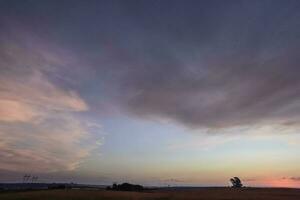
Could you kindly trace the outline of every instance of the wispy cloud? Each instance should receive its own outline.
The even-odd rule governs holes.
[[[284,180],[288,179],[294,181],[300,181],[300,177],[285,177],[281,178]]]
[[[296,181],[300,181],[300,177],[290,177],[290,179]]]
[[[181,183],[185,182],[185,181],[181,179],[171,178],[169,179],[165,179],[161,180],[162,182],[173,183]]]
[[[0,127],[1,143],[0,147],[1,151],[1,161],[0,168],[8,170],[45,170],[74,169],[80,160],[89,154],[90,149],[79,143],[88,137],[87,127],[72,115],[72,112],[84,111],[88,108],[85,103],[78,95],[73,92],[68,92],[56,87],[39,74],[33,73],[25,83],[21,83],[16,80],[1,80],[6,84],[1,84],[0,101]],[[37,79],[32,84],[30,79]]]
[[[60,55],[55,49],[48,49],[46,43],[43,48],[35,48],[31,52],[18,43],[11,41],[10,48],[1,48],[1,55],[3,58],[0,63],[1,67],[0,84],[0,169],[14,171],[48,172],[66,170],[73,170],[89,155],[94,148],[101,144],[90,132],[90,121],[79,119],[75,113],[88,111],[89,107],[85,101],[75,90],[67,88],[53,82],[49,77],[47,73],[50,69],[57,70],[59,66],[66,66],[67,64],[63,59],[64,55]],[[22,41],[28,39],[22,37]],[[101,128],[98,124],[97,129]]]
[[[24,75],[21,77],[15,77],[11,76],[7,77],[1,77],[0,80],[0,101],[1,105],[0,110],[0,120],[13,122],[16,121],[26,122],[27,121],[31,121],[35,118],[40,118],[49,113],[49,112],[60,111],[84,111],[88,109],[88,107],[84,101],[73,91],[65,91],[57,87],[50,83],[44,75],[38,71],[32,71],[30,75]]]

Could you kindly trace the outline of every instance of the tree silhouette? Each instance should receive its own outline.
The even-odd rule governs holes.
[[[232,187],[235,188],[241,188],[243,185],[241,181],[238,177],[234,177],[230,179],[231,183],[232,183]]]

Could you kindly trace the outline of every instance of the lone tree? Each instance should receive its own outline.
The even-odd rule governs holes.
[[[231,184],[232,182],[232,187],[235,188],[241,188],[243,185],[241,181],[238,177],[234,177],[230,179]]]

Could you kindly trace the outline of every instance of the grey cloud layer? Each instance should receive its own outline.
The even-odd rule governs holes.
[[[120,100],[125,109],[140,116],[160,117],[170,119],[191,127],[226,127],[262,123],[273,123],[292,124],[299,123],[300,99],[300,71],[299,62],[300,43],[299,36],[300,32],[299,13],[295,8],[299,8],[299,3],[293,2],[283,3],[265,1],[246,4],[245,2],[229,4],[222,9],[217,6],[203,5],[208,10],[201,14],[188,7],[177,8],[177,14],[183,18],[179,18],[172,11],[161,20],[166,24],[154,25],[144,18],[135,21],[137,27],[150,25],[150,32],[137,34],[140,38],[126,48],[121,46],[118,51],[114,50],[112,57],[116,59],[114,69],[122,74],[120,80],[121,90]],[[123,59],[118,61],[121,54]],[[154,23],[158,22],[154,16]],[[201,12],[205,8],[199,8]]]
[[[206,127],[229,127],[253,124],[278,123],[286,125],[299,124],[300,98],[299,64],[300,60],[300,30],[299,13],[300,5],[298,1],[228,1],[224,2],[210,1],[193,1],[184,4],[180,1],[167,1],[152,3],[131,1],[127,3],[120,1],[113,3],[108,1],[81,3],[77,2],[70,8],[66,0],[60,4],[49,2],[41,4],[36,2],[34,6],[24,3],[20,5],[6,5],[8,18],[16,8],[22,7],[20,15],[28,16],[19,20],[31,24],[41,24],[37,32],[44,33],[44,37],[63,43],[64,47],[71,49],[76,52],[81,63],[72,65],[90,73],[79,79],[81,91],[90,99],[103,98],[104,95],[111,95],[108,99],[123,110],[141,117],[149,117],[169,119],[193,128]],[[66,76],[70,70],[64,69]]]
[[[170,64],[164,65],[150,65],[145,69],[135,68],[133,73],[128,75],[125,80],[125,85],[123,89],[125,98],[125,106],[128,106],[129,110],[141,115],[154,115],[174,119],[185,124],[193,126],[204,126],[213,127],[237,125],[245,125],[262,120],[275,120],[289,122],[299,121],[299,105],[300,83],[299,75],[300,71],[298,65],[299,61],[298,50],[294,50],[265,61],[250,59],[244,59],[239,61],[240,54],[237,53],[229,58],[221,59],[217,56],[211,61],[199,60],[198,64],[194,64],[182,63],[178,66]]]

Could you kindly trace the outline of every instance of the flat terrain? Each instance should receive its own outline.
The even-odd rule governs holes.
[[[122,192],[98,190],[51,190],[37,191],[15,192],[5,192],[0,193],[0,200],[37,200],[39,199],[44,200],[123,200],[174,200],[197,200],[239,200],[237,199],[246,200],[300,200],[300,189],[281,189],[245,188],[241,189],[221,188],[199,188],[197,189],[170,189],[172,190],[162,189],[145,192]]]

